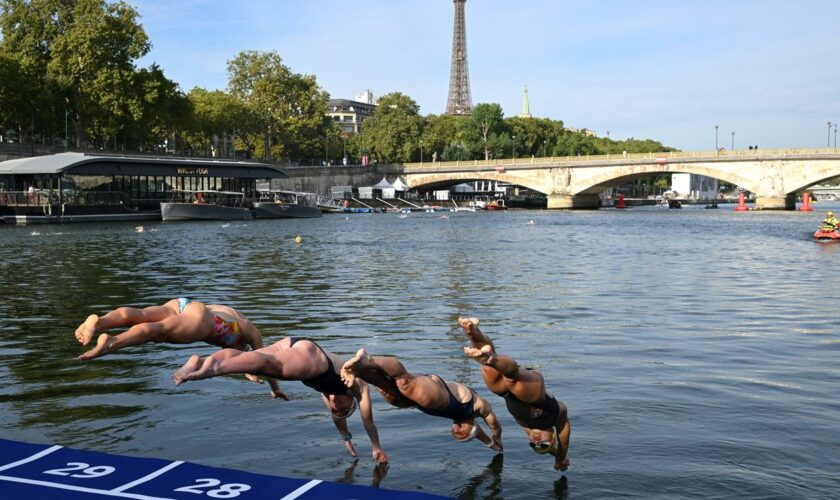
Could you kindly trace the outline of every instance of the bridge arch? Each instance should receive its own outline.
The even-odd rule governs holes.
[[[728,172],[695,164],[650,164],[637,166],[628,171],[628,167],[617,167],[613,169],[599,169],[597,174],[585,177],[572,184],[569,194],[574,196],[583,195],[592,195],[597,194],[609,188],[637,178],[653,175],[671,173],[685,173],[710,177],[745,188],[749,191],[753,191],[755,182],[750,178],[732,172]]]
[[[406,181],[412,189],[418,189],[423,190],[437,187],[450,186],[470,181],[485,180],[502,182],[523,187],[546,194],[550,188],[544,183],[539,183],[528,177],[514,175],[506,173],[492,172],[455,172],[457,173],[435,174],[406,174]]]

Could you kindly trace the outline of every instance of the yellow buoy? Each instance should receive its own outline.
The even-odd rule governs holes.
[[[302,243],[303,239],[301,236],[296,236],[294,240],[295,240],[295,242],[299,244]]]

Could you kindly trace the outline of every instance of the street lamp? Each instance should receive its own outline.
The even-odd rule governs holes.
[[[516,136],[514,135],[512,135],[513,144],[512,147],[512,155],[514,161],[515,159],[515,142]]]
[[[833,123],[830,121],[828,121],[828,131],[827,148],[830,147],[830,138],[831,130]]]
[[[544,140],[543,143],[543,157],[546,157],[546,140]]]
[[[65,97],[65,127],[64,148],[66,152],[69,147],[68,125],[69,107],[69,98]]]
[[[734,151],[735,149],[735,132],[733,131],[731,132],[732,138],[731,147],[731,151]]]
[[[421,139],[419,143],[420,147],[420,162],[423,163],[423,140]]]
[[[328,132],[325,131],[325,156],[324,167],[328,166]]]
[[[717,151],[719,150],[718,137],[718,132],[719,126],[717,125],[715,125],[715,150]]]
[[[835,121],[834,126],[834,144],[835,150],[837,147],[837,133],[838,125]]]

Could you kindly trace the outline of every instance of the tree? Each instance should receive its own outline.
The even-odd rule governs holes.
[[[137,96],[132,93],[135,70],[134,62],[149,52],[150,44],[134,9],[123,1],[111,2],[103,0],[42,0],[36,1],[0,0],[0,27],[4,35],[0,43],[0,53],[16,58],[27,75],[46,76],[46,82],[39,90],[33,123],[56,123],[55,115],[67,108],[71,110],[76,124],[77,146],[84,142],[86,134],[97,135],[103,143],[108,138],[115,139],[125,125],[136,118],[140,107]],[[42,132],[52,132],[50,125],[41,125]]]
[[[467,130],[467,136],[470,143],[475,144],[480,141],[483,149],[485,160],[489,160],[490,156],[491,144],[498,144],[497,137],[506,132],[506,128],[504,120],[504,115],[501,106],[496,103],[482,103],[474,106]]]
[[[383,95],[379,100],[373,116],[366,121],[360,137],[361,147],[371,152],[379,161],[392,162],[409,162],[419,147],[422,120],[419,115],[419,107],[414,100],[407,96],[398,92]]]
[[[229,92],[243,103],[253,120],[242,132],[243,138],[254,146],[257,155],[267,158],[297,158],[311,155],[321,149],[329,124],[326,114],[328,94],[319,87],[314,76],[297,74],[284,65],[279,54],[273,52],[244,51],[228,62]],[[256,140],[261,135],[264,141]]]
[[[470,119],[464,116],[444,115],[430,115],[422,119],[422,134],[421,138],[424,152],[424,160],[431,161],[436,151],[439,159],[444,159],[443,153],[446,147],[454,141],[463,140],[465,124]]]

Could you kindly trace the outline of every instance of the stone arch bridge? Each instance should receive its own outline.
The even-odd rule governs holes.
[[[739,186],[755,194],[757,209],[795,209],[795,194],[810,186],[840,175],[840,149],[834,148],[816,149],[780,149],[721,152],[676,152],[542,158],[527,158],[484,161],[432,162],[404,164],[401,169],[406,182],[412,189],[429,189],[439,186],[448,186],[471,180],[494,180],[517,185],[546,194],[548,198],[548,208],[597,208],[600,202],[598,194],[610,187],[628,182],[638,177],[664,173],[687,173],[708,176]]]

